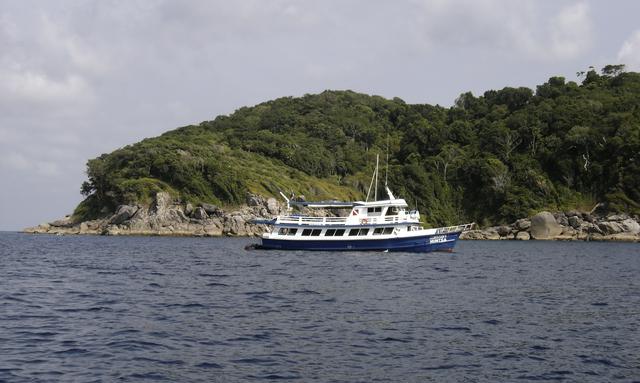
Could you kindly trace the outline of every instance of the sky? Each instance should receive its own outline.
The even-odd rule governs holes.
[[[460,94],[471,90],[475,95],[507,86],[534,87],[557,75],[576,80],[576,72],[611,64],[625,63],[628,70],[640,70],[640,1],[536,0],[193,0],[41,0],[0,0],[0,230],[13,231],[65,216],[81,201],[80,186],[85,179],[86,160],[178,127],[209,120],[240,108],[283,96],[300,96],[329,89],[344,89],[391,98],[398,97],[409,103],[424,103],[451,106]]]

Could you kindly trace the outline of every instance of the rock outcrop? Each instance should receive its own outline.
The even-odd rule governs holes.
[[[543,211],[529,218],[520,219],[509,225],[490,227],[480,230],[474,230],[463,233],[460,238],[470,240],[571,240],[640,242],[640,218],[622,214],[603,216],[598,216],[588,213],[583,213],[575,211],[563,212],[553,214],[549,212]]]
[[[137,206],[122,205],[118,207],[118,208],[114,216],[110,219],[109,223],[117,225],[123,223],[133,217],[138,210]]]
[[[260,196],[251,195],[247,197],[248,204],[231,211],[226,211],[214,205],[204,204],[195,207],[189,203],[183,204],[178,201],[174,201],[169,193],[158,192],[151,206],[120,205],[113,214],[100,219],[82,222],[76,222],[69,216],[56,221],[25,229],[26,233],[75,234],[118,235],[164,235],[187,236],[255,236],[260,235],[268,229],[266,225],[255,224],[251,221],[258,218],[269,218],[283,211],[283,206],[273,198],[266,199]]]
[[[535,239],[550,239],[554,238],[562,233],[563,229],[559,222],[557,222],[555,217],[549,212],[544,211],[535,215],[531,218],[531,222],[529,230],[531,237]]]

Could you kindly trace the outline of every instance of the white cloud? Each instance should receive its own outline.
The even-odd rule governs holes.
[[[18,34],[18,28],[16,23],[6,14],[0,14],[0,35],[3,35],[10,39],[15,39]]]
[[[48,51],[49,55],[60,55],[67,67],[76,71],[88,74],[101,75],[108,71],[109,64],[106,56],[99,53],[96,46],[90,47],[87,43],[83,42],[81,36],[66,29],[62,22],[54,22],[51,17],[43,13],[40,18],[40,29],[38,39],[45,52]]]
[[[580,55],[590,48],[593,37],[589,6],[585,3],[577,3],[566,7],[561,10],[558,15],[553,18],[551,25],[551,49],[555,56],[561,59],[571,59]]]
[[[422,0],[414,2],[418,7],[418,11],[415,16],[423,29],[425,39],[427,44],[446,45],[454,47],[459,46],[468,46],[478,44],[485,46],[501,47],[515,38],[514,34],[528,28],[526,20],[527,12],[523,12],[520,6],[516,7],[510,2],[501,2],[494,0],[459,0],[455,1],[433,0]],[[519,24],[519,28],[513,27]]]
[[[33,158],[29,158],[22,154],[17,152],[4,152],[0,157],[0,169],[4,168],[11,171],[29,172],[41,176],[54,177],[60,175],[60,171],[59,166],[55,163],[50,161],[38,160]]]
[[[51,177],[55,177],[60,175],[61,173],[59,165],[57,163],[44,161],[39,161],[34,163],[34,167],[37,174],[44,176]]]
[[[541,10],[540,2],[533,0],[510,1],[488,0],[415,0],[418,10],[416,18],[422,30],[424,41],[428,46],[468,49],[479,48],[493,53],[502,52],[517,56],[525,55],[531,59],[556,61],[574,59],[588,51],[593,41],[591,13],[589,5],[583,2],[573,3],[558,10],[556,15],[552,16]]]
[[[0,44],[4,47],[0,51],[0,99],[2,103],[0,111],[7,113],[23,113],[27,110],[31,113],[44,114],[50,112],[57,113],[61,108],[78,109],[93,99],[92,85],[88,77],[105,72],[106,68],[105,60],[101,59],[81,41],[78,35],[66,31],[62,20],[53,21],[47,13],[34,9],[28,21],[19,22],[21,14],[0,13]]]
[[[13,152],[5,152],[0,158],[0,166],[10,169],[19,170],[25,170],[29,169],[31,164],[22,154]]]
[[[623,44],[620,49],[617,57],[619,62],[625,64],[627,69],[630,70],[640,71],[640,30],[635,30],[632,34]]]
[[[65,103],[69,101],[80,102],[87,99],[90,94],[90,89],[86,81],[78,75],[74,74],[68,75],[61,79],[57,80],[50,77],[43,73],[39,73],[31,71],[6,71],[0,73],[0,99],[7,101],[18,102],[52,103],[54,104]]]

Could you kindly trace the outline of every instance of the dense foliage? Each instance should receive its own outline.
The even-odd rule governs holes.
[[[640,214],[640,73],[624,72],[623,66],[609,65],[599,75],[594,69],[579,73],[583,83],[567,82],[563,77],[553,77],[533,90],[526,88],[508,88],[488,91],[478,98],[470,93],[462,94],[451,108],[427,105],[410,105],[397,98],[392,100],[346,91],[330,91],[298,98],[286,97],[238,110],[230,116],[219,116],[215,120],[181,128],[101,156],[88,162],[88,180],[81,188],[87,199],[76,209],[76,217],[85,218],[106,213],[123,203],[147,203],[156,190],[166,190],[184,201],[237,205],[244,201],[248,192],[277,196],[279,191],[323,199],[364,198],[377,153],[381,155],[382,165],[389,147],[389,183],[392,190],[425,213],[429,224],[442,224],[474,220],[484,224],[511,221],[541,209],[591,208],[598,202],[605,202],[610,209]]]

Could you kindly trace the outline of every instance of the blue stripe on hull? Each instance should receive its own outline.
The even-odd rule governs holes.
[[[270,239],[263,238],[261,248],[266,249],[299,250],[344,251],[368,251],[375,250],[382,251],[386,250],[391,251],[414,252],[451,251],[455,245],[460,233],[453,233],[404,238],[371,239],[361,240],[292,240]],[[433,241],[437,239],[442,240],[446,236],[446,241]]]

